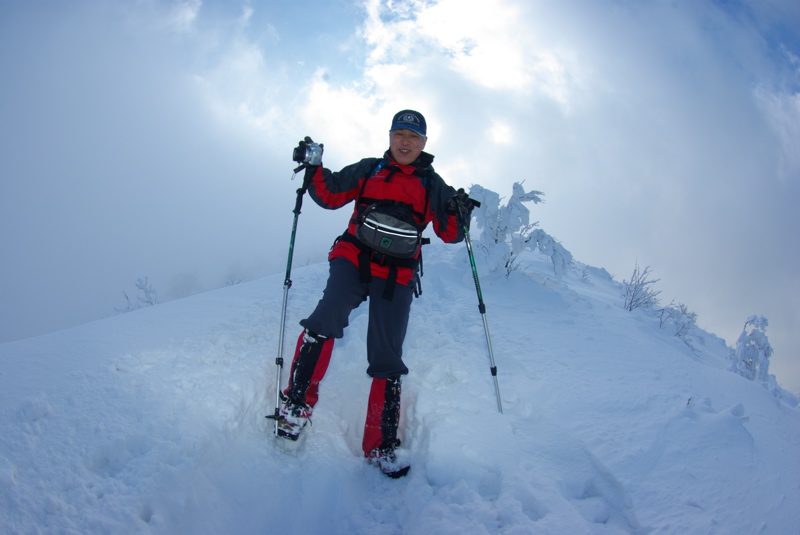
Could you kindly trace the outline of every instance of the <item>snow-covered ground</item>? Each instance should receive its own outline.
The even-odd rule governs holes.
[[[401,435],[414,463],[408,477],[391,481],[361,459],[360,444],[369,386],[365,352],[366,306],[354,312],[344,339],[338,341],[308,436],[296,452],[280,447],[265,416],[273,411],[283,274],[114,317],[50,335],[0,345],[0,533],[381,534],[797,534],[800,530],[800,412],[793,398],[776,399],[766,388],[726,370],[728,349],[717,337],[695,329],[690,347],[643,312],[622,310],[619,285],[602,270],[577,264],[561,281],[554,280],[548,258],[529,252],[512,276],[480,272],[504,411],[498,414],[476,294],[464,246],[427,246],[422,297],[415,301],[404,355],[412,373],[405,379]],[[294,267],[285,344],[288,358],[300,331],[297,322],[314,308],[327,276],[327,264]]]

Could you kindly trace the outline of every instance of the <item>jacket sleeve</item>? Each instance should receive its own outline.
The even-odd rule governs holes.
[[[333,172],[323,166],[313,166],[306,169],[306,181],[310,179],[308,191],[312,199],[320,206],[327,209],[336,209],[341,207],[358,197],[360,183],[362,179],[369,176],[376,167],[380,159],[376,158],[365,158],[359,162],[347,166],[338,172]]]
[[[447,213],[446,208],[450,199],[456,194],[456,190],[452,187],[446,184],[442,178],[434,172],[431,178],[430,217],[433,224],[434,232],[446,243],[458,243],[464,240],[464,228],[458,224],[456,215]]]

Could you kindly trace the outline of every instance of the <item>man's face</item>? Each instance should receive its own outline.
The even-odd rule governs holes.
[[[414,162],[419,156],[425,147],[427,138],[407,129],[394,130],[390,132],[390,150],[391,154],[398,164],[404,165],[408,165]]]

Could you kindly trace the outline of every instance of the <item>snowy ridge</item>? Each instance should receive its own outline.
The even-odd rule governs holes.
[[[412,470],[404,480],[388,480],[359,457],[369,384],[365,352],[366,306],[355,311],[344,339],[337,342],[310,431],[298,451],[281,449],[264,417],[273,410],[276,346],[283,278],[278,275],[138,311],[42,337],[0,345],[0,532],[9,533],[554,534],[794,533],[800,522],[800,410],[760,386],[726,370],[728,349],[716,336],[696,330],[688,344],[658,328],[657,319],[621,309],[619,286],[602,270],[581,265],[554,281],[549,258],[528,251],[510,277],[480,272],[505,414],[497,413],[477,298],[463,247],[437,244],[426,248],[423,296],[414,302],[405,352],[411,374],[405,379],[401,435],[412,456]],[[297,322],[315,306],[327,275],[327,264],[295,267],[289,301],[285,355],[290,358],[299,330]]]

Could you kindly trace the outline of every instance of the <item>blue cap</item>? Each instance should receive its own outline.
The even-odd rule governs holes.
[[[426,136],[426,122],[424,117],[419,112],[411,110],[402,110],[395,115],[393,119],[390,131],[405,129],[410,130],[424,137]]]

